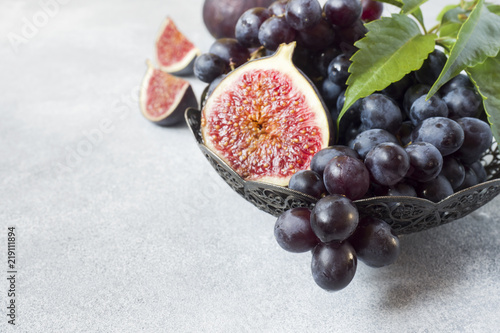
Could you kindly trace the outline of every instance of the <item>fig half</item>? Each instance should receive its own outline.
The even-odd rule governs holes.
[[[285,186],[295,172],[309,168],[311,160],[315,153],[328,146],[333,127],[326,107],[312,82],[293,65],[292,57],[295,46],[295,42],[288,44],[282,44],[274,55],[250,61],[228,74],[214,90],[206,102],[202,111],[201,132],[205,145],[222,159],[244,179]]]
[[[189,75],[193,73],[193,67],[196,57],[201,54],[200,50],[179,31],[171,18],[167,17],[162,24],[155,42],[157,62],[162,70],[169,73],[177,75]]]
[[[166,126],[170,126],[178,123],[183,120],[184,111],[189,107],[198,108],[198,103],[195,94],[189,82],[181,78],[172,75],[156,68],[148,61],[147,64],[148,68],[143,80],[141,87],[139,99],[142,113],[147,119],[159,125]]]

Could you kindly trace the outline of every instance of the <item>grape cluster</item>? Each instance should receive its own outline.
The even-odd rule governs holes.
[[[371,178],[370,171],[356,151],[344,145],[335,145],[319,151],[311,160],[311,170],[305,170],[295,173],[290,180],[289,188],[314,196],[319,199],[312,209],[306,208],[294,208],[283,213],[276,221],[274,232],[276,240],[281,247],[290,252],[301,252],[312,251],[311,269],[314,280],[322,288],[331,291],[336,291],[344,288],[351,282],[356,271],[358,259],[371,267],[382,267],[393,263],[398,258],[400,251],[399,239],[393,232],[389,224],[381,219],[360,215],[354,201],[365,197],[370,189]],[[388,145],[398,146],[390,141]]]
[[[480,161],[482,157],[492,144],[492,133],[482,106],[481,98],[466,75],[460,74],[447,83],[430,99],[426,99],[430,86],[426,83],[429,77],[436,78],[444,65],[441,57],[446,57],[440,50],[435,50],[418,71],[409,74],[402,80],[393,84],[383,91],[375,93],[356,102],[341,119],[338,145],[344,145],[357,153],[370,173],[370,188],[369,195],[390,195],[395,187],[412,188],[407,193],[437,202],[458,191],[482,182],[486,180],[486,172]],[[332,115],[343,107],[343,94],[338,97],[338,108],[332,111]]]
[[[357,50],[353,44],[368,32],[362,23],[376,19],[381,16],[383,8],[381,3],[373,0],[327,0],[322,8],[318,0],[277,0],[267,8],[257,7],[245,11],[235,25],[235,38],[222,38],[215,41],[208,52],[199,56],[194,65],[195,76],[202,81],[214,85],[214,81],[250,59],[271,54],[283,43],[298,42],[293,61],[318,87],[329,106],[336,101],[345,84],[348,74],[347,70],[350,64],[349,58]]]
[[[429,80],[435,80],[444,66],[443,53],[436,49],[425,62],[421,69],[408,75],[402,80],[381,91],[360,100],[351,107],[341,120],[341,133],[337,145],[323,149],[313,156],[309,170],[297,172],[290,180],[289,188],[318,198],[313,209],[295,208],[278,217],[275,227],[275,236],[279,244],[287,250],[297,252],[312,250],[312,274],[317,284],[326,290],[339,290],[346,286],[354,276],[357,259],[374,268],[394,263],[399,253],[399,241],[388,223],[369,216],[361,217],[353,201],[374,196],[404,196],[419,197],[438,202],[458,191],[485,181],[487,174],[480,160],[492,143],[492,131],[486,120],[480,97],[468,77],[461,73],[440,89],[438,93],[426,101],[426,94],[430,89]],[[294,243],[307,233],[309,247],[295,248]],[[293,218],[295,211],[302,211],[302,226],[299,233]],[[342,109],[345,94],[341,93],[331,115]]]

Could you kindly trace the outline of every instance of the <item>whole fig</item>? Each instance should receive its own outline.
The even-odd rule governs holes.
[[[203,7],[203,20],[208,30],[213,37],[218,38],[222,38],[226,37],[233,38],[235,37],[235,25],[240,16],[248,9],[256,7],[268,7],[275,0],[205,0]]]

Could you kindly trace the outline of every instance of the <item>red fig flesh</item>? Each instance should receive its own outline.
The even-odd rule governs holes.
[[[330,135],[330,123],[329,114],[313,85],[301,72],[296,69],[291,60],[295,43],[282,45],[273,56],[250,61],[230,73],[215,89],[207,100],[202,112],[201,129],[205,145],[220,157],[244,179],[264,182],[286,186],[291,176],[299,170],[308,169],[313,155],[320,150],[328,146]]]
[[[157,61],[161,69],[166,72],[179,75],[187,75],[192,74],[194,61],[201,51],[179,31],[171,18],[167,17],[162,24],[155,43],[156,49],[156,55]]]
[[[143,115],[149,120],[159,125],[168,126],[176,124],[183,120],[184,111],[189,107],[198,108],[197,99],[189,82],[181,78],[176,77],[159,69],[154,68],[151,64],[148,63],[148,69],[142,83],[140,94],[140,105]]]

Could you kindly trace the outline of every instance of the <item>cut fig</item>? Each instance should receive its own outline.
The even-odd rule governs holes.
[[[214,90],[208,99],[202,111],[201,130],[205,145],[221,158],[244,179],[285,186],[295,172],[309,168],[311,160],[315,153],[328,146],[332,128],[329,113],[313,84],[292,64],[292,57],[295,46],[295,42],[289,44],[282,44],[274,55],[250,61],[228,74]]]
[[[198,108],[197,100],[193,90],[189,82],[181,78],[172,75],[154,67],[148,62],[148,68],[142,83],[140,94],[140,105],[143,115],[149,120],[159,125],[166,126],[170,126],[178,123],[183,120],[184,111],[189,107]]]
[[[155,45],[156,47],[156,56],[159,67],[164,71],[172,74],[181,75],[189,75],[193,73],[193,67],[196,57],[201,54],[200,50],[179,31],[171,18],[167,17],[163,23],[158,34]]]

